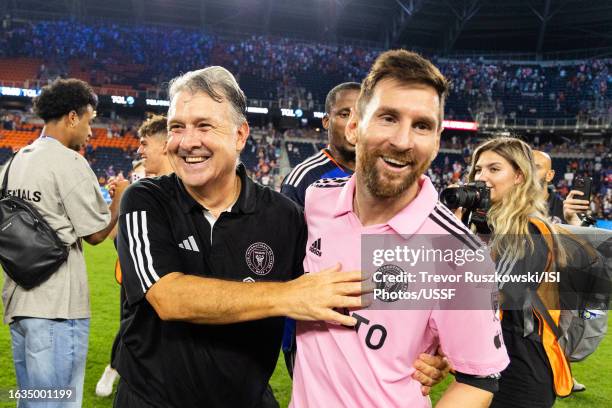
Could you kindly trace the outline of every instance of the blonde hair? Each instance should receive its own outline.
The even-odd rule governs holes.
[[[487,215],[487,221],[494,233],[491,247],[495,256],[499,256],[508,249],[513,257],[522,257],[526,254],[523,236],[526,237],[531,253],[534,249],[534,244],[529,231],[529,219],[535,217],[542,221],[550,231],[554,233],[554,227],[548,220],[548,208],[543,189],[537,178],[535,164],[532,150],[529,145],[519,139],[512,137],[498,137],[484,142],[477,147],[472,156],[471,167],[468,177],[468,181],[474,181],[475,175],[475,167],[482,153],[491,151],[499,155],[509,162],[516,172],[522,175],[522,182],[518,184],[496,203],[493,203]],[[557,242],[554,247],[558,247]]]

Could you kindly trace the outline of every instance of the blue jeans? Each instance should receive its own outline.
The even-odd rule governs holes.
[[[82,403],[86,359],[88,347],[89,325],[89,319],[55,320],[28,317],[15,319],[10,325],[13,354],[18,389],[66,389],[71,387],[76,394],[76,399],[71,402],[59,400],[48,400],[48,402],[19,400],[18,408],[68,408],[81,407]]]

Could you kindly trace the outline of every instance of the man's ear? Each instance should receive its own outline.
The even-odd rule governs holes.
[[[236,133],[237,137],[236,144],[236,149],[239,153],[240,152],[242,151],[245,145],[250,133],[250,128],[247,121],[245,121],[237,128]]]
[[[330,120],[328,112],[327,114],[326,112],[324,116],[322,119],[322,125],[325,130],[328,130],[329,128],[329,124]]]
[[[67,127],[71,128],[75,126],[79,119],[79,116],[76,111],[72,110],[66,116],[64,121],[66,126]]]
[[[351,108],[350,115],[345,131],[345,136],[348,142],[353,145],[356,145],[358,140],[358,134],[357,129],[359,124],[358,120],[358,116],[355,110],[355,108]]]

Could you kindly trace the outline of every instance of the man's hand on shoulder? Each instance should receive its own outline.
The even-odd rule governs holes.
[[[425,396],[429,395],[431,388],[441,382],[448,374],[451,367],[448,360],[440,350],[439,350],[437,355],[432,355],[424,353],[420,354],[418,359],[413,364],[415,371],[412,376],[412,378],[420,382],[422,395]]]

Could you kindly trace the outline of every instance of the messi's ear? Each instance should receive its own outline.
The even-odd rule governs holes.
[[[355,110],[355,108],[351,108],[350,115],[345,131],[345,135],[347,140],[350,144],[356,145],[358,140],[358,135],[357,128],[359,124],[359,120],[358,115]]]

